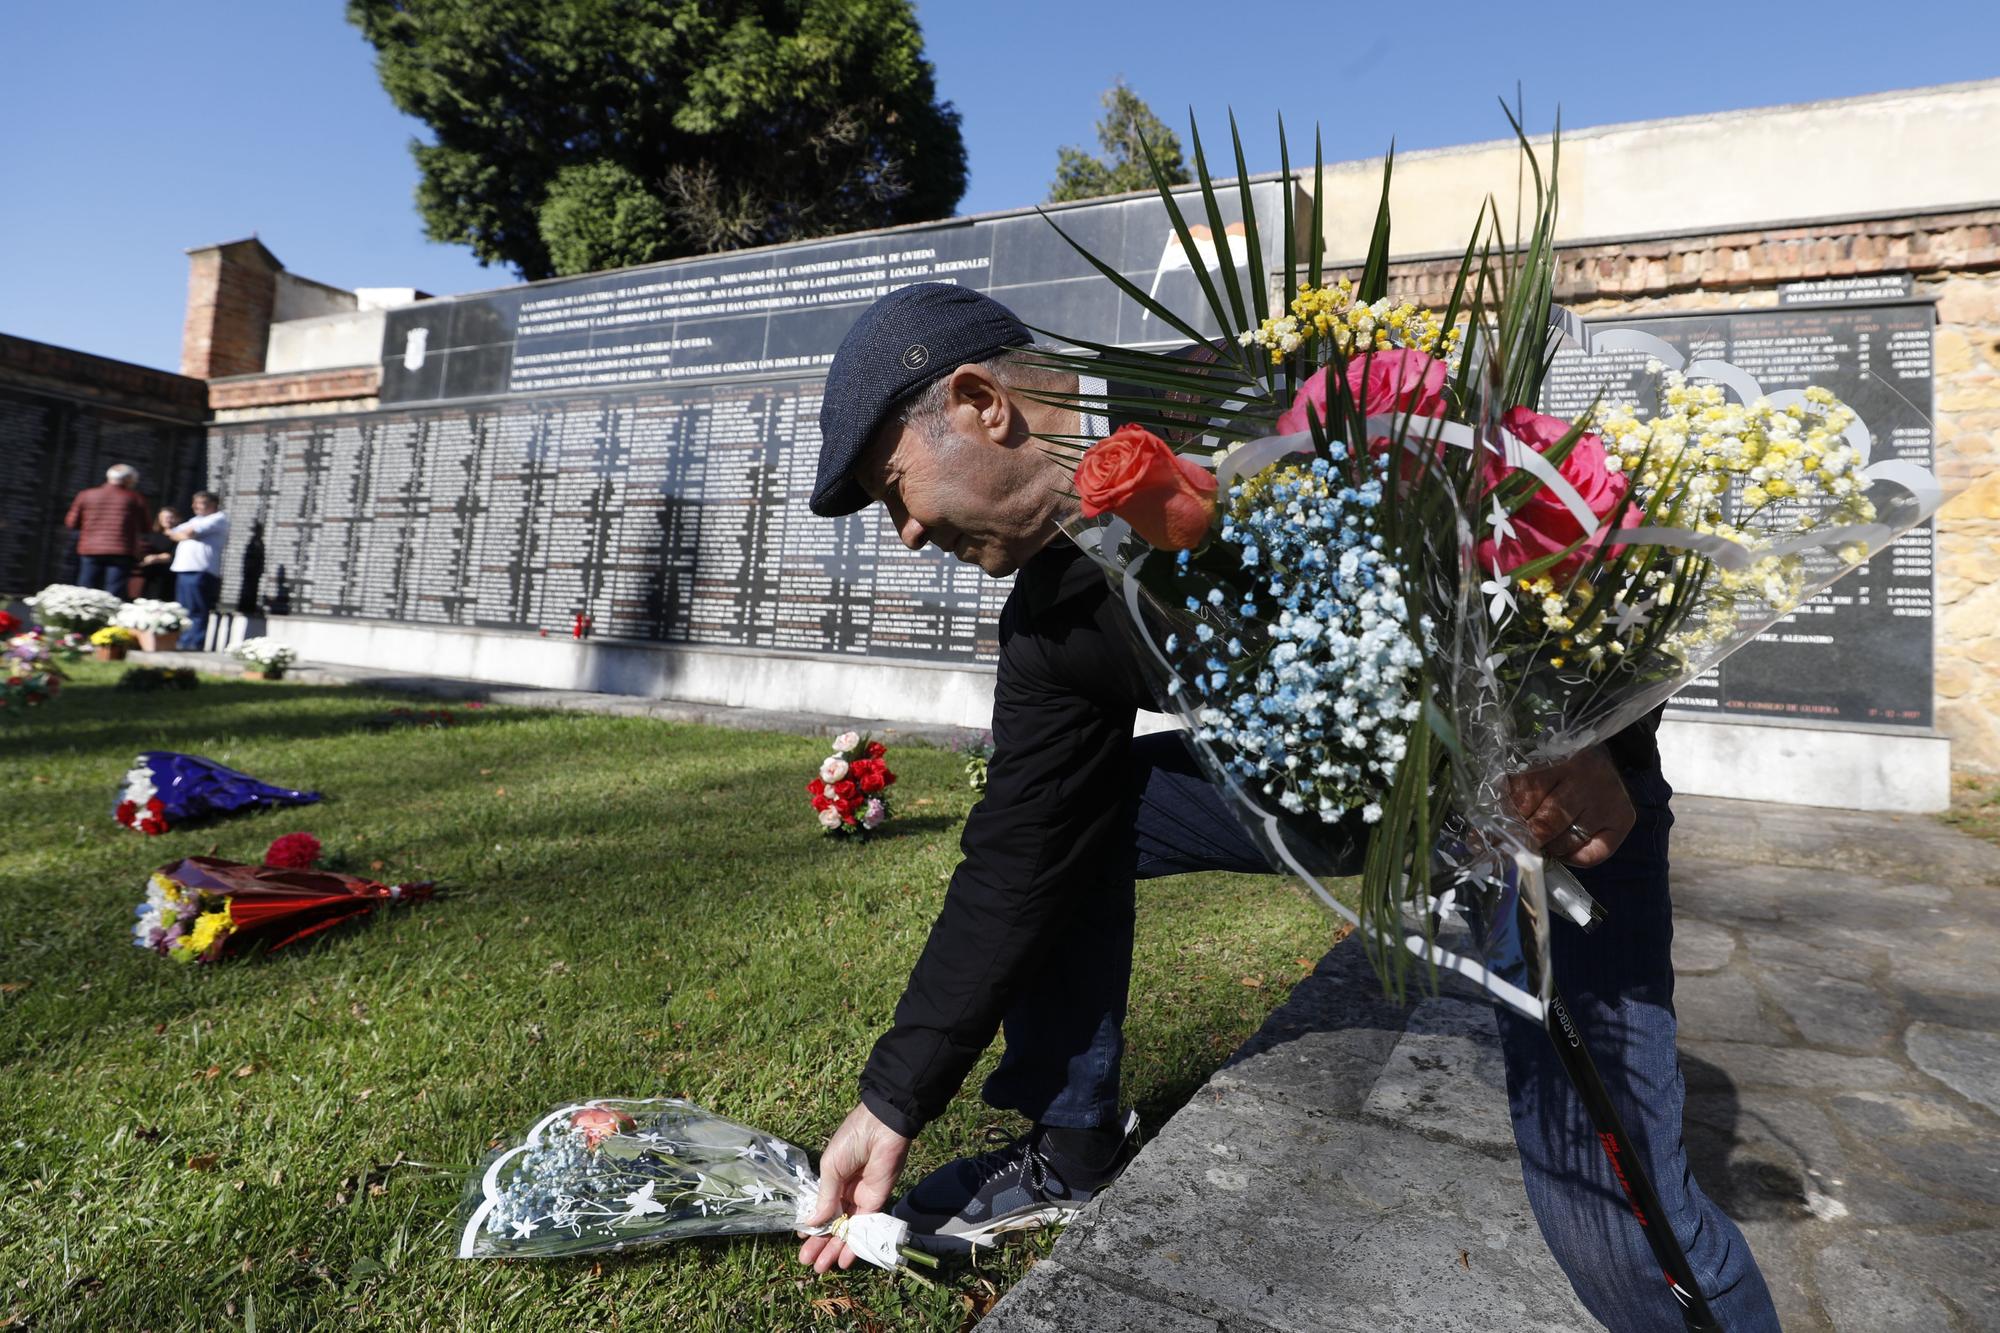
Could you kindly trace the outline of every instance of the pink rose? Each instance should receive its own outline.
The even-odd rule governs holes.
[[[1354,357],[1347,362],[1344,377],[1351,395],[1365,416],[1405,413],[1423,417],[1443,417],[1446,409],[1443,393],[1448,371],[1444,363],[1428,354],[1410,349],[1388,349]],[[1276,430],[1280,435],[1308,430],[1307,407],[1308,402],[1323,424],[1328,420],[1328,368],[1322,367],[1302,384],[1290,407],[1278,419]]]
[[[1566,504],[1543,485],[1509,518],[1514,534],[1498,540],[1490,536],[1478,544],[1476,555],[1482,570],[1504,572],[1566,549],[1586,534]],[[1624,475],[1608,470],[1601,438],[1592,432],[1582,434],[1557,468],[1601,521],[1609,517],[1625,497],[1630,484]],[[1573,424],[1517,406],[1503,416],[1503,430],[1543,454],[1569,432]],[[1576,550],[1549,570],[1549,575],[1560,583],[1588,561],[1603,543],[1605,534],[1595,531]],[[1489,489],[1516,470],[1503,459],[1488,453],[1484,469]],[[1617,526],[1634,527],[1645,521],[1639,506],[1626,506]],[[1610,554],[1615,556],[1621,548],[1613,545]]]
[[[1216,508],[1216,479],[1205,468],[1174,453],[1161,439],[1141,427],[1129,424],[1092,446],[1079,463],[1074,480],[1084,517],[1094,517],[1107,511],[1126,521],[1146,543],[1160,550],[1193,550],[1205,543]]]

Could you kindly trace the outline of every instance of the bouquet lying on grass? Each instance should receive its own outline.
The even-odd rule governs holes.
[[[431,896],[432,883],[388,885],[331,872],[273,866],[250,866],[206,856],[187,858],[158,868],[149,879],[146,899],[137,907],[132,942],[181,963],[210,963],[260,947],[274,951],[349,920],[364,916],[386,903],[405,903]]]
[[[835,738],[832,754],[821,764],[817,776],[807,784],[807,793],[821,825],[828,834],[838,836],[866,836],[891,818],[887,790],[898,779],[885,763],[886,747],[851,730]]]
[[[1574,421],[1536,411],[1543,378],[1559,345],[1585,339],[1580,322],[1552,305],[1555,194],[1522,138],[1536,205],[1529,233],[1509,239],[1489,204],[1445,299],[1431,305],[1390,292],[1387,174],[1367,262],[1356,276],[1326,275],[1316,239],[1303,272],[1285,255],[1287,307],[1266,299],[1256,227],[1247,228],[1248,277],[1205,259],[1164,180],[1161,193],[1223,338],[1216,342],[1077,246],[1126,295],[1195,343],[1195,356],[1093,346],[1043,359],[1093,382],[1137,387],[1059,400],[1133,422],[1107,438],[1065,437],[1045,444],[1071,470],[1082,516],[1070,534],[1108,570],[1147,646],[1164,700],[1186,721],[1197,752],[1273,857],[1347,914],[1306,869],[1321,840],[1367,837],[1359,932],[1394,988],[1412,955],[1469,973],[1531,1018],[1545,1016],[1547,892],[1581,921],[1592,905],[1567,874],[1545,864],[1507,798],[1508,775],[1559,762],[1641,720],[1684,685],[1931,514],[1940,497],[1931,476],[1905,461],[1870,461],[1868,433],[1850,410],[1821,388],[1765,395],[1736,367],[1684,362],[1667,344],[1621,329],[1616,346],[1652,353],[1661,409],[1606,403]],[[1239,147],[1237,199],[1210,181],[1196,134],[1201,206],[1211,233],[1253,208]],[[1450,909],[1469,910],[1479,959],[1439,949],[1433,922]],[[1289,178],[1280,235],[1294,235]],[[1317,187],[1308,237],[1322,234]]]
[[[10,635],[0,647],[0,714],[17,716],[56,697],[67,677],[57,664],[58,651],[41,633],[31,632]],[[8,613],[0,612],[0,620],[13,623],[0,626],[0,634],[18,628],[18,622]]]
[[[554,1258],[631,1249],[670,1241],[723,1235],[792,1232],[817,1209],[818,1180],[802,1150],[787,1142],[723,1118],[684,1100],[603,1098],[561,1106],[545,1114],[519,1143],[495,1154],[468,1183],[458,1255],[463,1258]],[[867,1261],[888,1269],[910,1260],[932,1266],[935,1260],[907,1246],[907,1225],[884,1212],[840,1218],[820,1231],[839,1235]]]
[[[207,816],[229,814],[248,809],[316,803],[322,799],[320,793],[276,787],[205,758],[173,752],[153,751],[141,753],[125,776],[112,815],[119,824],[153,836]]]

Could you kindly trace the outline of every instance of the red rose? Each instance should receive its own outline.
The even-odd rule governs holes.
[[[882,785],[885,787],[889,785],[893,785],[897,780],[896,775],[884,767],[882,774]]]
[[[1505,573],[1536,559],[1559,552],[1587,536],[1571,510],[1546,487],[1539,487],[1510,519],[1513,535],[1496,540],[1492,535],[1479,543],[1476,554],[1482,570]],[[1601,438],[1592,432],[1581,435],[1557,468],[1601,521],[1609,517],[1624,498],[1630,485],[1624,474],[1608,471]],[[1571,430],[1573,424],[1517,406],[1503,416],[1503,430],[1537,451],[1545,453]],[[1585,563],[1604,542],[1604,531],[1590,534],[1574,552],[1549,570],[1550,576],[1560,583]],[[1489,489],[1516,470],[1502,458],[1489,454],[1483,468]],[[1645,520],[1640,508],[1627,505],[1618,526],[1637,526]]]
[[[857,795],[857,786],[852,780],[842,780],[833,785],[838,798],[842,800],[850,800]]]
[[[871,760],[880,760],[886,755],[886,748],[881,742],[870,742],[865,746],[864,757]]]
[[[1161,439],[1138,426],[1125,426],[1092,446],[1082,459],[1075,474],[1075,484],[1086,518],[1109,512],[1128,522],[1142,539],[1159,550],[1191,550],[1205,542],[1216,508],[1216,482],[1212,473],[1173,452]]]
[[[1421,417],[1441,417],[1446,413],[1443,394],[1448,368],[1438,359],[1412,349],[1389,349],[1349,359],[1344,375],[1349,391],[1364,416],[1406,413]],[[1306,409],[1309,402],[1322,424],[1328,421],[1327,367],[1322,367],[1302,384],[1291,406],[1280,417],[1275,428],[1280,435],[1306,431],[1309,425]]]
[[[0,635],[11,635],[18,631],[21,623],[18,618],[3,610],[0,610]]]
[[[322,852],[322,843],[310,833],[298,832],[280,836],[271,843],[263,858],[264,865],[284,869],[311,869]]]
[[[814,795],[811,799],[811,806],[816,812],[825,810],[831,803],[828,798],[823,795]]]

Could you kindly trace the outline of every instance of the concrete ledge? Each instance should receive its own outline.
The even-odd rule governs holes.
[[[669,699],[687,703],[791,713],[891,715],[908,722],[980,729],[991,725],[993,669],[871,657],[844,658],[766,650],[568,638],[502,630],[410,625],[383,621],[294,615],[264,619],[229,616],[212,631],[210,647],[223,648],[253,634],[268,634],[295,646],[304,660],[321,664],[445,676],[504,685]]]
[[[1733,716],[1724,719],[1670,711],[1658,731],[1664,771],[1676,791],[1692,795],[1823,808],[1920,813],[1946,810],[1950,802],[1950,741],[1929,729],[1857,724],[1831,724]]]

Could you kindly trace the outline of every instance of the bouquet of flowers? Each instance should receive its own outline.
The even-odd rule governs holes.
[[[135,666],[127,669],[120,677],[115,687],[120,690],[135,692],[151,692],[164,689],[189,690],[199,687],[199,676],[193,668],[166,668]]]
[[[205,758],[173,752],[153,751],[140,753],[124,779],[112,813],[117,823],[152,836],[208,815],[233,813],[245,809],[315,803],[322,799],[320,793],[273,786]]]
[[[521,1142],[494,1155],[468,1182],[458,1255],[462,1258],[551,1258],[626,1250],[680,1239],[793,1231],[816,1210],[818,1179],[798,1147],[679,1099],[601,1098],[557,1107],[538,1120]],[[934,1266],[936,1260],[906,1245],[907,1225],[884,1212],[840,1218],[822,1230],[839,1235],[867,1261],[888,1269],[910,1260]]]
[[[56,663],[56,652],[40,633],[31,632],[12,636],[0,650],[0,711],[9,716],[21,716],[28,709],[49,701],[56,696],[67,677]],[[9,620],[15,619],[1,612]]]
[[[1555,191],[1521,137],[1536,204],[1527,234],[1508,237],[1492,204],[1483,210],[1446,303],[1433,309],[1390,294],[1388,167],[1367,259],[1356,278],[1324,275],[1317,187],[1305,273],[1285,254],[1287,307],[1271,308],[1255,227],[1246,228],[1248,281],[1198,248],[1163,175],[1160,194],[1223,339],[1216,343],[1073,241],[1085,258],[1149,314],[1196,343],[1191,356],[1089,345],[1042,359],[1077,376],[1078,421],[1108,410],[1133,423],[1103,439],[1077,434],[1043,441],[1071,471],[1080,512],[1070,535],[1106,569],[1147,649],[1164,702],[1184,719],[1195,751],[1272,858],[1350,919],[1393,990],[1413,957],[1463,972],[1550,1032],[1616,1166],[1642,1222],[1658,1209],[1549,978],[1546,929],[1551,906],[1587,924],[1596,909],[1571,876],[1546,862],[1506,797],[1510,775],[1558,762],[1630,725],[1800,603],[1930,516],[1941,496],[1930,474],[1902,461],[1870,462],[1868,433],[1851,411],[1821,389],[1767,395],[1736,366],[1683,360],[1669,345],[1623,330],[1596,341],[1653,353],[1659,410],[1606,402],[1574,422],[1534,410],[1555,349],[1585,339],[1580,322],[1553,305]],[[1360,912],[1350,914],[1308,869],[1315,852],[1366,838]],[[1693,1311],[1703,1305],[1677,1244],[1648,1228],[1657,1256]],[[1195,132],[1201,205],[1212,233],[1224,227],[1224,195],[1210,179]],[[1448,912],[1469,918],[1471,954],[1442,949],[1434,925]],[[1239,145],[1239,213],[1249,219],[1252,201]],[[1281,236],[1294,236],[1288,158]]]
[[[822,764],[815,779],[807,784],[807,793],[823,829],[832,836],[865,836],[891,818],[886,789],[897,781],[896,775],[886,767],[886,747],[851,730],[835,738],[833,752]]]
[[[37,620],[45,626],[86,633],[111,622],[124,604],[115,596],[97,589],[65,584],[51,584],[24,601],[34,608]]]
[[[963,769],[970,790],[983,791],[987,787],[989,766],[995,750],[991,731],[984,731],[975,736],[966,738],[953,748],[964,757]]]
[[[191,621],[187,610],[178,602],[139,598],[123,605],[116,614],[113,623],[128,630],[156,634],[173,634],[185,629]]]
[[[260,636],[243,640],[229,650],[238,660],[268,676],[278,677],[299,659],[296,649],[272,637]]]
[[[262,944],[274,951],[347,921],[367,915],[383,903],[404,903],[431,896],[431,883],[384,885],[373,881],[323,871],[247,865],[205,856],[189,858],[160,867],[149,878],[146,898],[136,909],[132,943],[181,963],[212,963]]]

